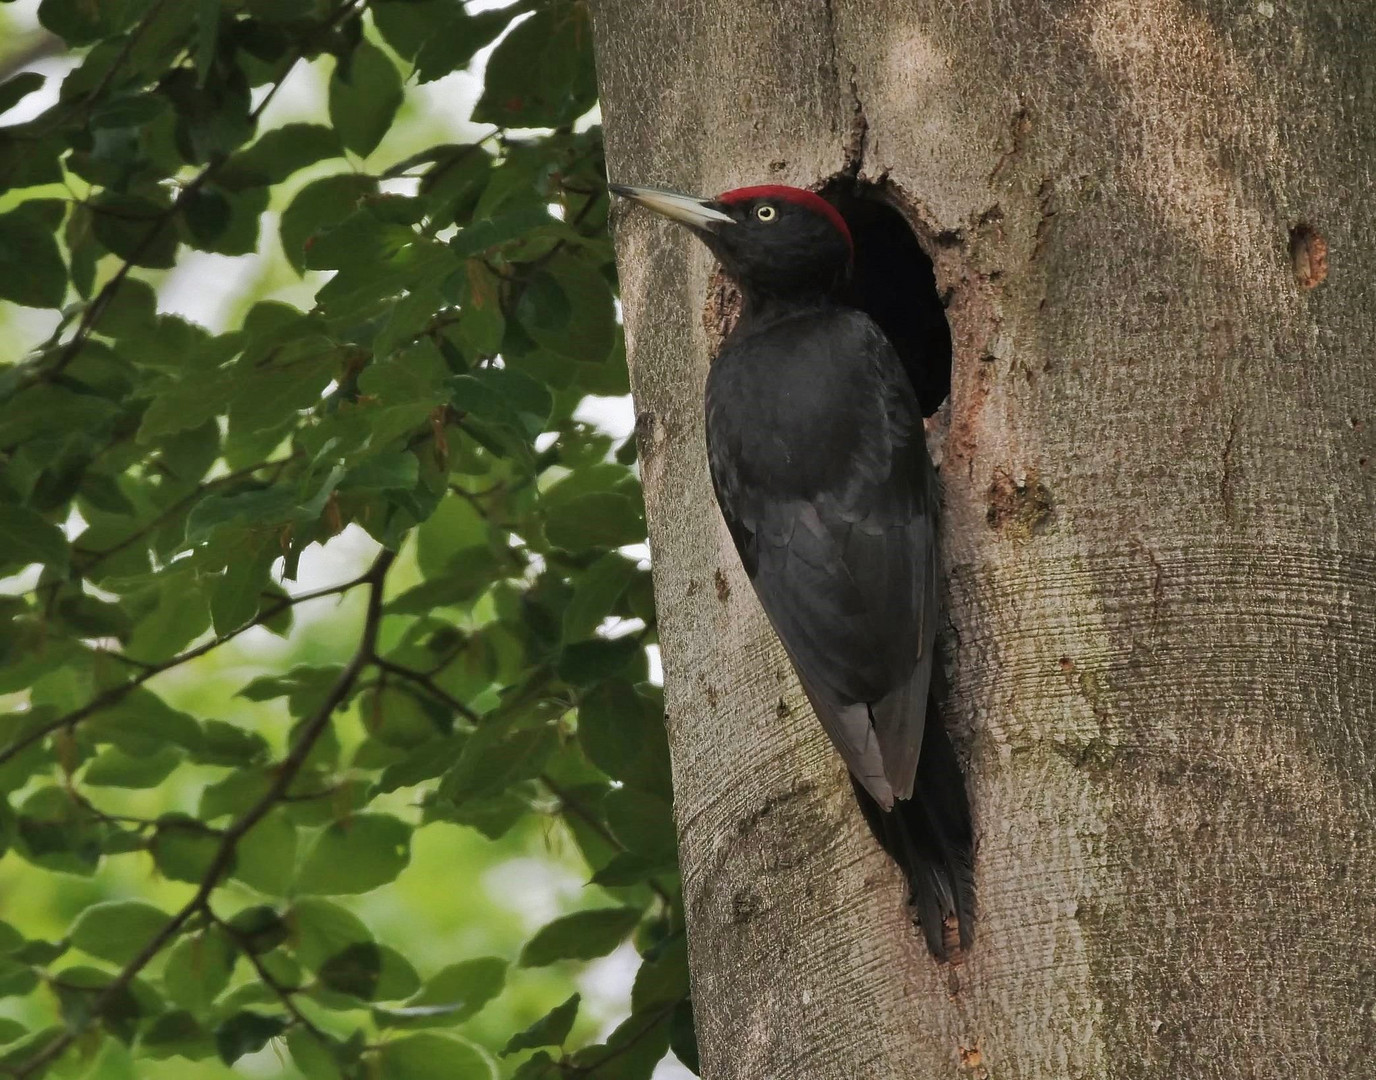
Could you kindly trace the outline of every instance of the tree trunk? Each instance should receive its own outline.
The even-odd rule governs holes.
[[[610,174],[616,180],[708,193],[760,181],[810,186],[847,169],[893,182],[934,259],[956,343],[942,479],[950,723],[967,768],[978,830],[976,945],[958,966],[933,963],[904,913],[901,879],[868,836],[841,771],[749,589],[711,495],[704,456],[701,392],[713,338],[703,316],[711,259],[685,232],[641,212],[622,215],[617,235],[660,619],[702,1074],[712,1080],[900,1078],[1263,1078],[1365,1075],[1376,1053],[1376,325],[1376,186],[1376,11],[1367,0],[1008,0],[995,4],[907,0],[598,0],[595,13]]]

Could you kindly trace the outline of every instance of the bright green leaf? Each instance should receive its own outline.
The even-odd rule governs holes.
[[[424,1032],[387,1042],[375,1054],[377,1074],[391,1080],[495,1080],[496,1072],[492,1062],[474,1045],[449,1036]]]
[[[410,962],[395,950],[372,942],[359,942],[348,946],[319,965],[317,973],[321,985],[331,991],[348,995],[363,1001],[396,1000],[410,996],[420,987],[420,979]]]
[[[402,1007],[374,1011],[379,1023],[389,1026],[412,1027],[451,1026],[465,1021],[475,1015],[490,1001],[500,994],[505,984],[507,963],[499,958],[483,957],[448,965],[426,982],[424,987]]]
[[[312,970],[318,969],[321,964],[354,944],[373,941],[373,935],[357,916],[335,903],[310,897],[298,900],[288,913],[286,920],[291,930],[291,946],[294,953],[303,965]]]
[[[133,959],[169,922],[169,915],[151,904],[135,900],[118,900],[98,903],[84,909],[71,927],[69,935],[74,946],[91,955],[121,965]]]
[[[88,785],[144,789],[156,787],[184,760],[184,753],[174,746],[164,746],[148,754],[130,755],[117,747],[111,746],[106,748],[89,764],[83,777],[83,782]]]
[[[525,1050],[546,1046],[561,1046],[567,1038],[576,1019],[581,997],[576,993],[527,1028],[511,1037],[501,1053],[505,1056]]]
[[[366,892],[394,880],[410,861],[411,827],[391,815],[369,813],[331,824],[320,833],[306,857],[297,881],[298,890],[306,893],[335,894]]]
[[[523,948],[519,963],[525,967],[538,967],[569,959],[586,960],[606,955],[619,946],[639,923],[643,914],[638,908],[622,907],[579,912],[555,920],[540,929]]]
[[[294,876],[297,847],[297,829],[283,810],[279,808],[265,815],[238,843],[232,876],[263,893],[280,896],[287,892]]]
[[[215,929],[182,937],[169,951],[162,978],[169,999],[180,1007],[198,1014],[204,1013],[228,984],[236,961],[236,949],[223,934]]]

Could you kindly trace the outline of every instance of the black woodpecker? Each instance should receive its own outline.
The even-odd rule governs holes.
[[[973,933],[972,826],[964,779],[931,692],[937,603],[937,479],[926,447],[922,413],[904,366],[878,324],[849,300],[854,241],[838,209],[814,193],[786,186],[746,187],[705,199],[652,189],[611,185],[612,191],[687,226],[708,246],[743,294],[741,315],[710,368],[706,388],[706,442],[715,495],[747,574],[824,728],[849,768],[857,798],[875,838],[906,873],[913,909],[933,956],[946,960],[956,940],[967,950]]]

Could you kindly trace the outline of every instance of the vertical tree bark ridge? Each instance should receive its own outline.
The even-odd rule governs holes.
[[[1376,180],[1376,11],[1358,0],[1239,4],[1217,0],[1013,0],[997,5],[845,0],[800,5],[741,0],[646,5],[599,0],[594,12],[611,175],[709,192],[764,178],[808,186],[851,164],[904,192],[929,235],[957,346],[942,483],[956,738],[968,760],[979,835],[980,921],[973,953],[954,969],[931,964],[904,917],[899,878],[865,836],[842,775],[749,591],[711,498],[702,446],[701,393],[710,340],[700,320],[711,260],[665,224],[628,216],[616,230],[659,604],[703,1075],[712,1078],[1244,1078],[1360,1074],[1376,1047],[1376,540],[1376,361],[1376,261],[1365,204]]]

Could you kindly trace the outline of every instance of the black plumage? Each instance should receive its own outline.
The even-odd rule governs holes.
[[[852,241],[841,216],[818,196],[798,189],[771,186],[736,190],[711,201],[640,189],[613,189],[689,225],[715,253],[742,290],[743,311],[709,370],[705,407],[709,465],[718,503],[750,580],[822,724],[851,771],[858,801],[876,838],[906,872],[916,913],[932,953],[945,959],[948,919],[968,948],[973,920],[970,813],[962,775],[931,691],[937,599],[937,479],[926,448],[921,410],[912,382],[889,340],[869,315],[847,303]]]

